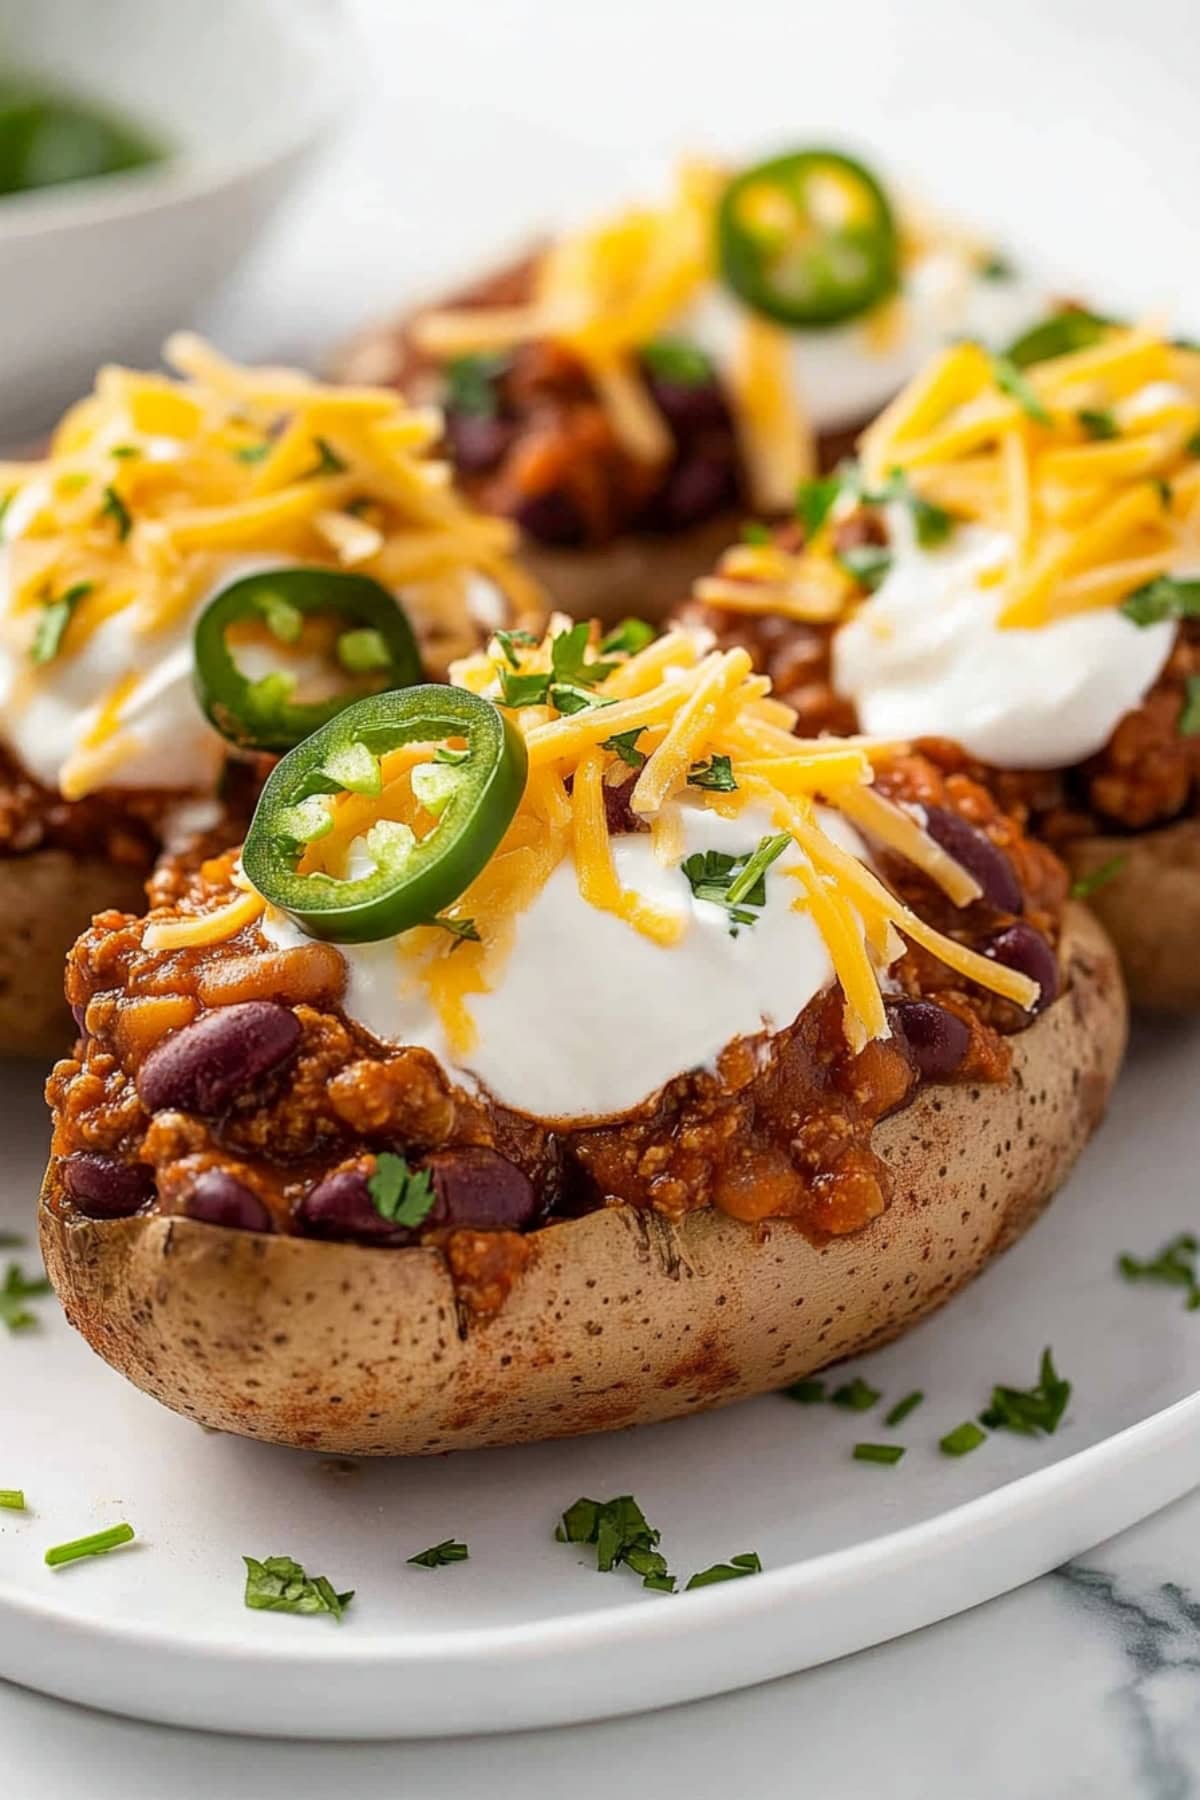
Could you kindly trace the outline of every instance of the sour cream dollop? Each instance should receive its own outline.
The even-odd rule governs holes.
[[[514,946],[490,991],[469,1001],[479,1037],[475,1049],[460,1058],[451,1047],[403,938],[340,948],[348,968],[345,1011],[382,1042],[426,1047],[463,1086],[486,1089],[502,1104],[540,1118],[562,1121],[627,1113],[684,1071],[713,1066],[722,1049],[737,1037],[785,1029],[834,978],[824,940],[808,912],[793,909],[801,888],[787,874],[787,850],[765,877],[766,902],[754,923],[731,935],[726,909],[695,897],[680,866],[660,866],[647,832],[614,837],[614,858],[620,883],[685,919],[685,933],[675,945],[660,946],[615,916],[593,908],[580,896],[573,859],[565,857],[530,907],[517,919]],[[766,810],[748,807],[732,820],[690,805],[684,815],[685,855],[713,848],[733,855],[750,851],[774,829]],[[308,941],[289,919],[270,911],[262,929],[272,944],[288,948]],[[863,842],[838,814],[821,812],[823,828],[840,845],[865,858]]]
[[[1045,290],[1020,276],[991,281],[981,274],[976,260],[952,245],[926,251],[904,273],[901,290],[902,312],[895,340],[882,347],[873,342],[870,321],[859,319],[828,329],[791,331],[789,344],[793,376],[812,425],[820,433],[856,425],[879,410],[929,358],[954,337],[973,337],[992,347],[1002,347],[1046,312]],[[728,377],[747,315],[743,305],[726,287],[712,283],[671,330],[707,353],[721,373]]]
[[[917,543],[907,507],[887,509],[893,562],[878,590],[834,636],[832,670],[835,689],[855,704],[862,731],[887,737],[944,736],[955,739],[971,754],[1000,768],[1064,768],[1092,756],[1108,741],[1122,716],[1140,703],[1166,665],[1176,635],[1172,622],[1138,628],[1116,609],[1106,608],[1056,620],[1036,629],[1001,629],[996,622],[1005,600],[1001,584],[987,586],[981,579],[1009,560],[1013,548],[1008,534],[977,525],[959,525],[943,547],[925,549]]]

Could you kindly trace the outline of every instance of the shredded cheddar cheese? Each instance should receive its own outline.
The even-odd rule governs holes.
[[[503,679],[551,675],[556,621],[540,642],[497,642],[454,667],[453,679],[499,704],[525,739],[530,765],[524,796],[495,855],[449,910],[443,923],[471,921],[474,937],[421,927],[396,940],[406,979],[423,980],[451,1045],[465,1055],[475,1041],[471,999],[495,987],[513,943],[517,920],[560,865],[569,860],[581,898],[669,952],[689,928],[689,911],[622,885],[608,823],[605,787],[617,781],[626,789],[624,800],[650,827],[656,864],[677,867],[684,849],[684,810],[695,806],[737,817],[748,804],[765,810],[792,842],[770,879],[797,881],[796,905],[810,911],[845,997],[847,1040],[856,1047],[888,1031],[880,983],[910,938],[959,973],[1027,1008],[1037,999],[1036,983],[945,936],[916,916],[859,857],[836,842],[824,823],[828,807],[877,843],[901,853],[959,906],[978,898],[979,884],[925,831],[919,811],[898,806],[873,790],[875,767],[898,747],[865,739],[807,740],[794,736],[795,713],[765,695],[766,679],[753,674],[746,652],[710,650],[705,633],[691,633],[690,653],[676,640],[669,661],[655,665],[648,652],[599,656],[597,630],[581,675],[592,702],[569,716],[559,716],[551,697],[504,708]],[[412,778],[436,747],[411,743],[383,758],[379,794],[339,793],[327,796],[328,817],[298,862],[300,872],[345,876],[375,822],[397,820],[420,838],[437,827]],[[148,948],[218,941],[252,921],[257,898],[251,892],[218,913],[149,927]],[[696,784],[691,778],[719,758],[730,779],[717,787]]]
[[[978,576],[980,587],[1001,589],[1000,627],[1034,629],[1081,611],[1117,606],[1146,582],[1200,558],[1200,352],[1176,345],[1149,326],[1109,327],[1099,344],[1033,364],[1014,378],[976,343],[957,344],[934,358],[861,436],[858,487],[848,481],[831,515],[802,550],[791,553],[776,544],[736,545],[694,589],[696,599],[730,611],[772,613],[811,623],[837,624],[862,597],[836,551],[835,524],[862,491],[875,497],[900,481],[917,502],[944,509],[952,520],[984,524],[1007,537],[1012,550],[1001,565]]]
[[[419,632],[445,663],[480,642],[475,587],[482,576],[500,590],[516,624],[540,623],[545,613],[534,585],[512,557],[517,535],[510,522],[478,516],[449,484],[447,467],[431,455],[442,425],[435,411],[409,407],[394,390],[326,386],[293,369],[242,369],[188,333],[170,339],[164,353],[178,378],[112,367],[100,370],[93,393],[67,413],[40,462],[0,464],[4,581],[0,631],[16,657],[29,664],[30,684],[48,684],[119,613],[148,671],[163,633],[187,620],[232,558],[249,554],[357,570],[397,591]],[[61,791],[74,800],[101,786],[140,747],[127,719],[137,707],[142,677],[126,672],[97,700],[95,721],[63,767]],[[75,597],[51,656],[32,655],[46,608],[67,594]]]

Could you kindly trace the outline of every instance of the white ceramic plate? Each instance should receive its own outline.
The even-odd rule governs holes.
[[[81,1702],[150,1719],[253,1733],[375,1737],[487,1731],[583,1720],[704,1696],[818,1663],[940,1619],[1049,1569],[1200,1481],[1200,1315],[1184,1311],[1178,1291],[1125,1285],[1112,1272],[1118,1250],[1147,1254],[1198,1221],[1194,1179],[1200,1032],[1167,1026],[1140,1040],[1111,1118],[1060,1201],[1032,1235],[946,1311],[897,1345],[853,1366],[892,1400],[919,1386],[928,1398],[895,1434],[883,1428],[882,1408],[856,1415],[770,1397],[703,1418],[591,1440],[417,1462],[342,1464],[204,1433],[135,1392],[93,1357],[45,1301],[38,1330],[0,1338],[0,1485],[26,1488],[30,1514],[0,1513],[0,1675]],[[603,1498],[634,1493],[681,1575],[747,1550],[760,1553],[766,1574],[677,1598],[643,1591],[628,1571],[602,1576],[551,1535],[558,1513],[580,1494]],[[1076,1387],[1064,1426],[1052,1440],[998,1434],[961,1461],[938,1454],[937,1437],[981,1408],[996,1380],[1027,1386],[1046,1343]],[[358,1594],[345,1622],[248,1612],[242,1605],[242,1555],[289,1554]],[[11,1070],[3,1079],[5,1170],[0,1226],[18,1228],[30,1215],[44,1139],[33,1075]],[[138,1529],[137,1546],[55,1573],[42,1566],[44,1548],[125,1518]],[[430,1572],[405,1558],[450,1535],[469,1542],[470,1561]],[[895,1437],[910,1447],[895,1468],[852,1462],[853,1442]]]

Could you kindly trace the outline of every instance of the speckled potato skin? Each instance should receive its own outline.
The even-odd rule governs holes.
[[[719,555],[738,537],[744,514],[729,512],[685,531],[659,535],[627,533],[599,547],[570,549],[547,546],[523,537],[519,558],[547,593],[552,594],[556,608],[576,618],[598,618],[608,626],[632,616],[660,624],[669,612],[689,599],[694,581],[710,573]]]
[[[1161,829],[1128,836],[1087,837],[1070,846],[1065,854],[1074,876],[1084,878],[1119,858],[1119,871],[1087,897],[1087,904],[1107,928],[1120,956],[1131,1003],[1135,1008],[1183,1014],[1200,1010],[1200,820],[1188,820]]]
[[[70,1039],[74,1028],[63,995],[63,967],[70,947],[96,913],[111,907],[141,912],[145,906],[144,872],[97,858],[81,858],[53,848],[0,859],[0,1056],[41,1057],[49,1063]]]
[[[774,1388],[894,1337],[945,1300],[1031,1225],[1063,1180],[1103,1114],[1126,1042],[1126,1006],[1115,954],[1094,920],[1075,907],[1064,946],[1068,991],[1017,1043],[1013,1076],[1002,1086],[932,1086],[875,1133],[896,1189],[890,1209],[861,1233],[815,1245],[783,1221],[754,1230],[712,1210],[691,1214],[678,1226],[625,1207],[554,1225],[532,1236],[532,1258],[499,1316],[482,1323],[461,1315],[441,1255],[432,1249],[390,1251],[244,1233],[153,1215],[104,1225],[58,1215],[50,1176],[39,1215],[46,1266],[72,1323],[104,1358],[150,1395],[208,1427],[337,1454],[420,1454],[549,1438],[666,1419]]]

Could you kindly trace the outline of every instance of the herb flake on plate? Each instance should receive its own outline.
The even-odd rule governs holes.
[[[338,1594],[324,1575],[310,1578],[299,1563],[287,1556],[273,1556],[261,1561],[245,1555],[243,1559],[247,1571],[244,1601],[247,1608],[305,1615],[328,1614],[339,1622],[354,1597],[354,1590]]]

